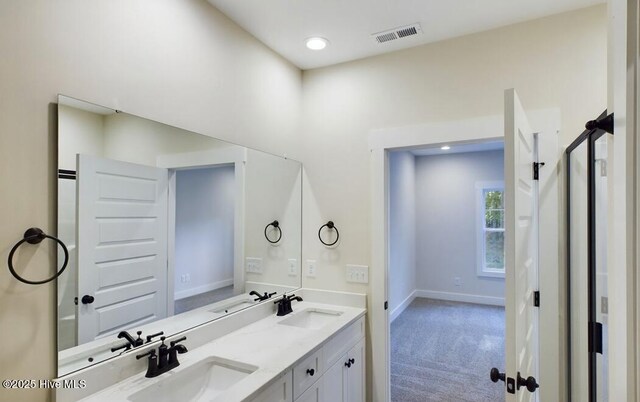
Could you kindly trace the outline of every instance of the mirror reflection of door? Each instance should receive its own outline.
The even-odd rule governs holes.
[[[167,336],[261,303],[265,293],[277,295],[300,288],[301,240],[301,207],[302,175],[300,162],[231,144],[206,136],[63,96],[59,96],[58,236],[69,246],[71,263],[58,281],[58,375],[62,375],[129,351],[124,331],[134,339],[141,330],[141,338],[163,331]],[[283,233],[282,239],[274,244],[265,238],[265,225],[278,219]]]

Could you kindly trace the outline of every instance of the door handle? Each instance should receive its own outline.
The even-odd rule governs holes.
[[[526,387],[528,391],[532,393],[536,391],[537,388],[539,388],[539,385],[536,380],[533,376],[529,376],[529,377],[525,379],[526,378],[521,377],[520,372],[518,372],[517,377],[517,387],[518,391],[522,386]]]
[[[500,373],[498,369],[494,367],[494,368],[491,369],[490,374],[490,378],[492,382],[497,383],[498,381],[502,381],[505,382],[506,377],[505,373]]]
[[[81,299],[82,304],[91,304],[93,303],[95,299],[93,296],[89,295],[84,295]]]

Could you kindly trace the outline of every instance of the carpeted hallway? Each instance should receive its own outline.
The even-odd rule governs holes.
[[[416,298],[411,304],[391,325],[391,402],[497,402],[504,401],[504,383],[493,384],[488,377],[491,367],[504,368],[504,307],[498,307],[420,298]]]

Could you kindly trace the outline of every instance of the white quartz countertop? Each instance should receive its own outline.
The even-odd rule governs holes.
[[[293,366],[296,362],[326,341],[333,335],[365,314],[366,309],[302,301],[293,303],[294,313],[279,318],[274,314],[248,325],[179,356],[180,366],[155,378],[146,378],[142,372],[90,396],[81,401],[127,401],[130,395],[158,382],[166,379],[209,357],[219,357],[258,367],[256,371],[241,380],[216,397],[213,401],[225,402],[242,401],[256,394],[268,384]],[[338,311],[343,313],[320,329],[310,329],[277,324],[281,321],[290,317],[298,312],[312,308]],[[189,348],[189,338],[182,343]]]

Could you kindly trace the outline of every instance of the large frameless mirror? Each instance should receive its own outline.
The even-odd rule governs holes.
[[[58,280],[58,376],[62,375],[127,352],[144,343],[157,340],[160,332],[167,336],[238,311],[300,287],[301,269],[302,166],[299,162],[226,142],[143,118],[61,95],[58,100],[58,236],[67,245],[70,257],[68,267]]]

